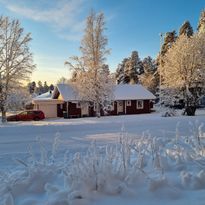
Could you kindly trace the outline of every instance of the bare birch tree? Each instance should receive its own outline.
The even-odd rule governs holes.
[[[188,115],[194,115],[195,113],[197,101],[202,94],[205,83],[205,37],[204,33],[197,33],[189,38],[185,35],[181,35],[169,50],[166,54],[164,58],[164,66],[160,67],[162,76],[162,82],[165,88],[171,88],[181,92],[186,104],[186,110]]]
[[[10,93],[16,86],[20,84],[25,80],[27,80],[35,67],[34,63],[33,65],[32,55],[29,49],[28,43],[31,41],[30,33],[24,35],[24,31],[20,24],[18,20],[10,20],[9,17],[5,17],[1,16],[0,19],[0,108],[2,115],[2,122],[6,122],[6,114],[8,102],[8,97]]]
[[[100,109],[104,103],[111,93],[112,91],[111,85],[111,81],[107,72],[107,68],[104,64],[106,59],[106,55],[109,54],[109,50],[106,47],[108,41],[104,34],[105,27],[104,14],[102,13],[96,14],[93,10],[87,18],[86,24],[85,33],[82,40],[80,50],[82,54],[82,57],[73,57],[70,59],[76,63],[74,64],[67,62],[66,63],[75,73],[75,85],[82,100],[91,102],[95,103],[96,107],[96,113],[99,117],[100,113]]]

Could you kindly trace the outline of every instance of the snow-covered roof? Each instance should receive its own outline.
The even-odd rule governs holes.
[[[114,100],[133,100],[138,99],[142,100],[151,99],[155,99],[156,97],[149,91],[141,85],[138,84],[134,85],[124,84],[122,85],[115,85],[113,91],[114,96]],[[61,96],[64,101],[76,101],[80,100],[77,94],[72,86],[67,84],[58,84],[55,90],[54,91],[54,95],[57,89],[58,90]]]
[[[116,85],[114,88],[114,96],[115,100],[133,100],[137,99],[142,100],[151,99],[155,99],[156,97],[149,91],[146,88],[139,84],[132,85],[128,84],[119,84],[121,85]]]
[[[52,99],[52,93],[53,92],[49,91],[45,93],[44,93],[33,98],[33,100],[41,100]]]
[[[77,94],[72,86],[68,84],[57,84],[57,86],[56,86],[64,101],[78,101],[79,99],[78,95]],[[55,91],[54,89],[54,95],[55,93],[56,89]]]

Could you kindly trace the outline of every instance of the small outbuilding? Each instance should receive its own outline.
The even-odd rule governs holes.
[[[50,92],[47,92],[34,98],[33,98],[32,102],[35,110],[42,110],[44,113],[46,118],[53,118],[58,117],[57,111],[57,107],[58,105],[62,105],[64,102],[63,100],[57,99],[53,99],[52,96],[53,95],[52,91],[48,91]]]

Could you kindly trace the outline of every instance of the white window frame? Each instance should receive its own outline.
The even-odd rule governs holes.
[[[131,100],[127,100],[126,102],[126,106],[131,106]]]
[[[98,104],[94,103],[93,108],[94,111],[97,111],[97,105]]]
[[[142,100],[137,100],[136,105],[137,105],[137,109],[144,109],[144,101]],[[141,102],[141,106],[139,106],[139,102]]]

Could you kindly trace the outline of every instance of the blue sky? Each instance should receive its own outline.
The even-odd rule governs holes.
[[[185,20],[189,20],[194,30],[196,29],[200,13],[205,6],[205,0],[113,0],[25,0],[0,0],[0,14],[9,16],[19,19],[26,32],[32,32],[31,50],[34,55],[34,62],[38,65],[32,76],[31,80],[36,80],[46,81],[49,83],[55,83],[61,76],[68,77],[70,72],[64,65],[65,60],[70,56],[79,55],[79,51],[80,41],[82,37],[85,24],[85,19],[91,9],[97,11],[102,11],[105,13],[107,30],[105,32],[109,41],[108,48],[111,48],[111,54],[107,59],[107,63],[109,64],[111,71],[115,71],[117,65],[124,58],[129,56],[133,50],[137,50],[141,59],[149,55],[155,58],[159,50],[160,42],[159,33],[175,30],[177,31]]]

